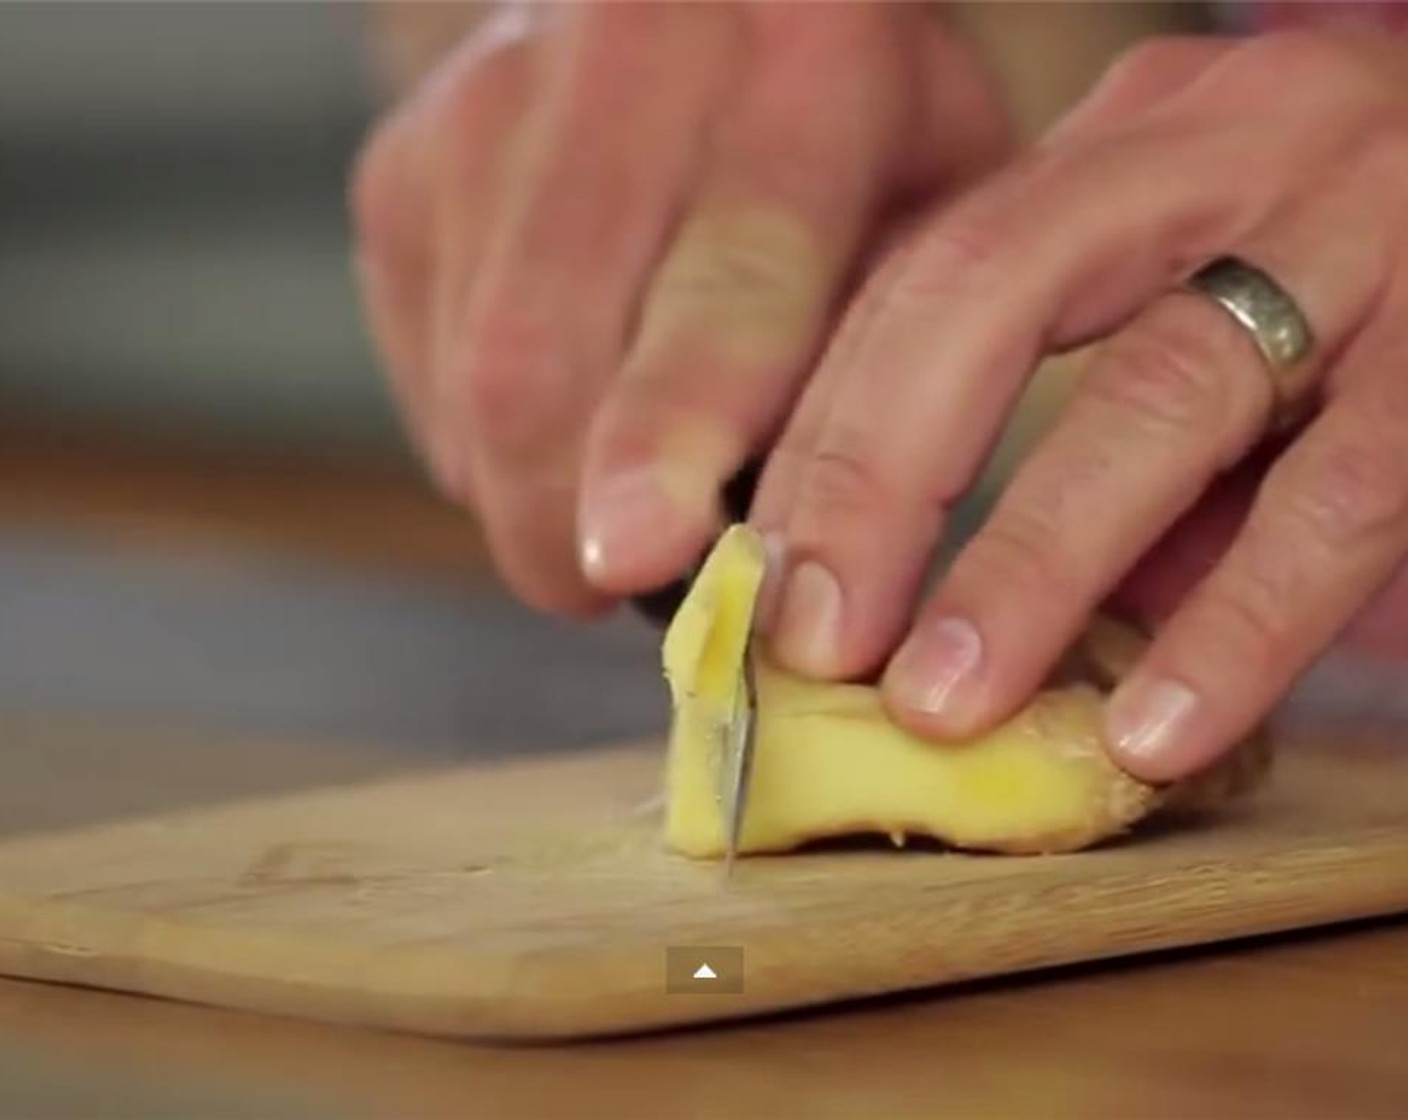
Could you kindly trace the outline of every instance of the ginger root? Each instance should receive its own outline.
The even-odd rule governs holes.
[[[1100,735],[1103,696],[1136,659],[1144,639],[1112,620],[1097,616],[1040,693],[996,730],[966,742],[937,744],[916,737],[889,720],[874,686],[812,682],[785,672],[756,650],[756,741],[739,849],[744,853],[785,852],[819,839],[866,833],[888,835],[898,845],[909,835],[931,838],[960,849],[1017,854],[1075,851],[1106,840],[1161,811],[1180,806],[1208,806],[1255,787],[1268,769],[1271,746],[1259,730],[1212,768],[1183,782],[1154,787],[1124,772],[1107,756]],[[762,543],[747,526],[734,525],[720,538],[666,632],[662,654],[673,706],[666,774],[665,843],[690,858],[719,858],[725,851],[722,729],[733,710],[738,670],[765,565]]]

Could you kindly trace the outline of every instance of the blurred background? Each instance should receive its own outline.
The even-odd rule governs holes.
[[[387,454],[392,432],[361,337],[346,271],[347,239],[340,202],[346,165],[376,99],[368,84],[368,19],[364,10],[343,4],[18,4],[0,8],[0,141],[3,145],[0,342],[6,413],[136,436],[179,435],[251,455],[312,446],[340,455]]]

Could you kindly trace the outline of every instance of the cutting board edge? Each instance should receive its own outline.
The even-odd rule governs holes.
[[[1065,940],[1035,939],[1041,949],[1005,958],[954,958],[941,968],[929,957],[921,976],[889,960],[852,955],[858,969],[832,968],[830,975],[848,979],[801,993],[746,981],[742,996],[686,995],[660,1002],[664,965],[649,981],[602,1001],[600,989],[577,983],[581,963],[548,951],[514,954],[410,945],[397,947],[360,946],[292,935],[218,928],[143,914],[0,895],[0,974],[26,980],[68,984],[203,1005],[487,1043],[557,1042],[706,1024],[975,981],[1119,958],[1131,958],[1408,912],[1408,881],[1390,890],[1370,876],[1347,898],[1343,890],[1346,873],[1391,858],[1408,861],[1408,836],[1382,829],[1331,847],[1321,877],[1336,879],[1340,894],[1319,893],[1302,877],[1278,879],[1264,875],[1269,856],[1221,864],[1223,874],[1208,878],[1197,865],[1175,870],[1199,891],[1212,896],[1233,879],[1262,882],[1254,917],[1247,908],[1187,907],[1187,918],[1127,942],[1092,924]],[[303,959],[302,979],[288,980],[253,966],[270,954]],[[790,934],[780,929],[775,937],[752,935],[744,951],[786,957]],[[608,954],[636,966],[644,952],[664,953],[661,942],[624,942]],[[464,974],[466,968],[499,981],[445,993],[444,975]],[[367,984],[379,972],[396,983]],[[246,961],[247,968],[231,970],[229,960]]]

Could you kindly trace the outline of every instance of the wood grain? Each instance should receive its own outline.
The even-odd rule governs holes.
[[[0,844],[0,972],[299,1016],[468,1038],[559,1038],[628,1031],[733,1017],[1408,909],[1408,755],[1379,743],[1309,742],[1286,751],[1277,780],[1262,797],[1235,813],[1074,856],[1023,859],[861,848],[746,861],[727,884],[716,865],[690,863],[661,850],[654,796],[660,752],[650,745],[307,793]],[[664,988],[664,951],[668,945],[741,945],[746,953],[745,989],[737,995],[669,995]]]
[[[883,1117],[887,1120],[1323,1120],[1399,1120],[1408,1113],[1408,1077],[1403,1073],[1401,1025],[1408,1003],[1408,925],[1398,924],[1141,960],[1116,967],[1083,968],[782,1017],[584,1045],[490,1047],[362,1031],[57,986],[0,981],[0,1038],[21,1037],[29,1051],[61,1054],[74,1082],[97,1093],[112,1085],[114,1063],[152,1080],[176,1068],[188,1083],[205,1085],[207,1108],[185,1114],[222,1115],[235,1085],[285,1095],[316,1095],[318,1108],[285,1109],[279,1115],[430,1120],[474,1115],[504,1120],[715,1118],[722,1120],[818,1120]]]

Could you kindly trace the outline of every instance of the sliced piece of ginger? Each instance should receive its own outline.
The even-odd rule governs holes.
[[[1107,756],[1100,733],[1103,695],[1133,663],[1143,642],[1137,633],[1099,616],[1044,689],[995,731],[965,742],[937,744],[916,737],[889,720],[874,686],[813,682],[783,671],[756,649],[757,727],[752,773],[740,841],[742,853],[781,852],[821,838],[867,833],[887,835],[897,844],[913,834],[964,849],[1018,854],[1070,851],[1098,844],[1167,806],[1213,803],[1255,786],[1269,763],[1269,746],[1259,734],[1240,746],[1224,762],[1183,783],[1158,788],[1126,774]],[[725,850],[721,776],[724,727],[733,709],[739,666],[765,566],[765,550],[753,529],[735,524],[719,539],[665,635],[662,655],[673,706],[666,778],[666,842],[673,850],[697,858],[718,858]]]

